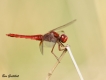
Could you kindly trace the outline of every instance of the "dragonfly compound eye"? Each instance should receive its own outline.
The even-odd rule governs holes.
[[[63,43],[65,43],[67,41],[68,37],[64,34],[63,33],[60,37],[60,41]]]

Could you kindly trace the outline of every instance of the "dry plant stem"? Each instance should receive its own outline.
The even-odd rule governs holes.
[[[59,61],[57,61],[53,68],[52,68],[48,74],[47,78],[45,79],[48,80],[49,80],[54,71],[58,65],[59,63],[62,59],[67,50],[66,47],[60,56],[59,59]]]
[[[85,80],[84,79],[82,75],[76,62],[72,53],[69,45],[66,46],[68,53],[69,51],[69,54],[71,58],[76,69],[79,76],[81,80]]]

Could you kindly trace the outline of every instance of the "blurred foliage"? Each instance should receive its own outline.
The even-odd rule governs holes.
[[[40,42],[31,40],[23,39],[19,39],[7,37],[5,34],[9,33],[26,34],[44,34],[50,30],[66,23],[75,19],[77,19],[77,21],[71,25],[66,28],[63,29],[68,37],[68,41],[64,45],[68,44],[72,46],[71,47],[72,52],[85,80],[105,80],[106,78],[105,76],[106,72],[105,68],[106,52],[106,38],[105,34],[106,18],[106,4],[105,6],[106,1],[104,0],[101,1],[97,0],[82,0],[78,1],[72,0],[44,0],[46,1],[40,0],[0,0],[0,53],[0,74],[7,74],[5,75],[12,74],[18,74],[20,78],[10,78],[10,80],[43,80],[46,78],[47,74],[53,66],[54,65],[56,61],[55,57],[51,54],[51,48],[44,48],[44,55],[41,54],[39,48],[39,43]],[[59,65],[56,69],[50,80],[79,80],[79,77],[77,73],[69,55],[68,51]],[[59,52],[57,47],[56,45],[55,50],[54,49],[55,54],[59,56],[62,52]],[[0,80],[6,80],[9,78],[5,78],[1,77]]]

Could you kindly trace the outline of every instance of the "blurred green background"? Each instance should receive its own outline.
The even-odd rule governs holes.
[[[66,28],[62,29],[68,37],[68,41],[64,44],[66,45],[67,44],[71,45],[71,49],[77,63],[85,80],[106,80],[106,31],[105,33],[106,27],[106,4],[105,6],[106,1],[104,0],[79,0],[81,1],[75,0],[23,0],[0,0],[0,77],[1,75],[0,80],[45,80],[47,75],[50,70],[54,65],[56,61],[55,57],[51,54],[51,48],[44,48],[44,55],[41,54],[39,48],[39,42],[37,41],[25,39],[11,38],[6,36],[5,34],[9,33],[26,34],[32,35],[37,34],[44,34],[50,30],[66,23],[75,19],[77,19],[77,21],[71,25]],[[50,80],[80,80],[80,79],[73,64],[69,55],[68,52],[67,52],[58,66],[51,77]],[[6,78],[2,77],[2,74],[16,74],[20,76],[17,78]],[[56,45],[54,52],[59,56],[62,53],[58,51],[58,49]]]

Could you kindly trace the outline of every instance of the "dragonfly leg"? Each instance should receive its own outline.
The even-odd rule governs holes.
[[[60,64],[59,58],[55,55],[53,51],[56,44],[56,42],[53,46],[52,50],[51,51],[51,52],[55,57]]]
[[[60,59],[67,51],[66,47],[64,50],[63,48],[63,51],[59,58]]]
[[[63,51],[63,52],[60,56],[59,58],[63,56],[64,55],[62,54],[67,52],[67,50],[63,44],[58,42],[58,47],[59,51]],[[64,49],[61,48],[62,46],[63,48]]]
[[[65,49],[65,46],[59,43],[58,42],[58,47],[59,51],[64,51]],[[60,47],[64,47],[63,49]]]

